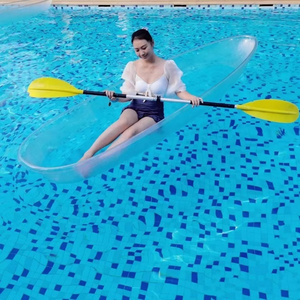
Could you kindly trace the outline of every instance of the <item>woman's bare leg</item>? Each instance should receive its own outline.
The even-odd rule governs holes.
[[[96,140],[93,144],[87,151],[81,159],[82,161],[91,157],[98,151],[106,146],[112,142],[121,134],[129,128],[138,121],[138,117],[136,112],[134,110],[130,109],[125,109],[127,110],[124,110],[119,119],[105,130]]]
[[[135,123],[123,132],[118,139],[117,139],[110,145],[108,149],[110,149],[120,144],[134,136],[139,133],[143,131],[156,123],[151,117],[144,117],[137,122]]]

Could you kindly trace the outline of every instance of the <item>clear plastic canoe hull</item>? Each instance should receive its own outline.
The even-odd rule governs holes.
[[[126,161],[137,154],[145,152],[148,148],[158,143],[202,113],[200,108],[193,109],[190,105],[165,103],[166,118],[136,136],[112,149],[96,155],[90,159],[79,163],[79,159],[101,132],[111,123],[118,118],[121,110],[120,106],[108,109],[107,102],[99,97],[92,97],[42,126],[25,139],[19,150],[19,160],[30,169],[39,173],[46,177],[51,181],[65,183],[79,181],[106,171]],[[257,46],[256,38],[249,36],[238,36],[215,42],[187,52],[173,59],[184,73],[183,79],[191,93],[199,95],[206,101],[214,102],[222,96],[227,88],[233,85],[240,75],[253,54]]]

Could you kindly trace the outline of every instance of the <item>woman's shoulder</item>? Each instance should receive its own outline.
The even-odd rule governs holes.
[[[164,61],[168,64],[173,64],[176,62],[174,60],[170,59]]]
[[[165,65],[165,72],[168,74],[172,73],[171,74],[175,72],[176,73],[180,71],[180,70],[177,65],[175,61],[173,60],[166,60]]]
[[[165,69],[168,70],[174,70],[172,69],[177,68],[177,66],[174,60],[170,59],[168,60],[166,60],[165,63]]]
[[[125,71],[128,72],[135,72],[136,70],[136,66],[135,62],[137,61],[131,61],[127,62],[127,63],[124,69],[124,73]]]
[[[125,80],[129,80],[133,82],[134,80],[134,78],[136,74],[136,68],[134,62],[135,61],[129,61],[126,65],[123,71],[122,78]]]
[[[125,67],[126,68],[133,68],[135,65],[135,61],[131,61],[127,62],[127,63]]]

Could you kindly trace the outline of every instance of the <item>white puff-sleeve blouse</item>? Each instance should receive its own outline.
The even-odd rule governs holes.
[[[181,78],[183,74],[174,61],[175,60],[166,60],[164,67],[164,74],[168,81],[168,85],[166,89],[166,94],[168,95],[175,94],[179,92],[186,91],[186,85],[182,82]],[[136,69],[133,61],[127,63],[122,75],[122,78],[124,81],[120,89],[121,89],[122,93],[127,94],[136,94],[136,87],[135,89],[136,82]]]

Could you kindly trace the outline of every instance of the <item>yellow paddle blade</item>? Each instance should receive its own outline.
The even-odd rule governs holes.
[[[287,101],[274,99],[264,99],[262,100],[258,100],[241,105],[236,105],[236,108],[242,110],[246,113],[254,117],[266,120],[271,121],[282,123],[290,123],[295,122],[298,118],[299,114],[299,110],[297,106]]]
[[[76,88],[70,84],[62,80],[54,78],[46,77],[42,78],[39,78],[35,80],[30,84],[28,88],[28,92],[31,97],[42,98],[48,98],[67,97],[74,96],[79,94],[83,94],[83,90],[80,90]]]

